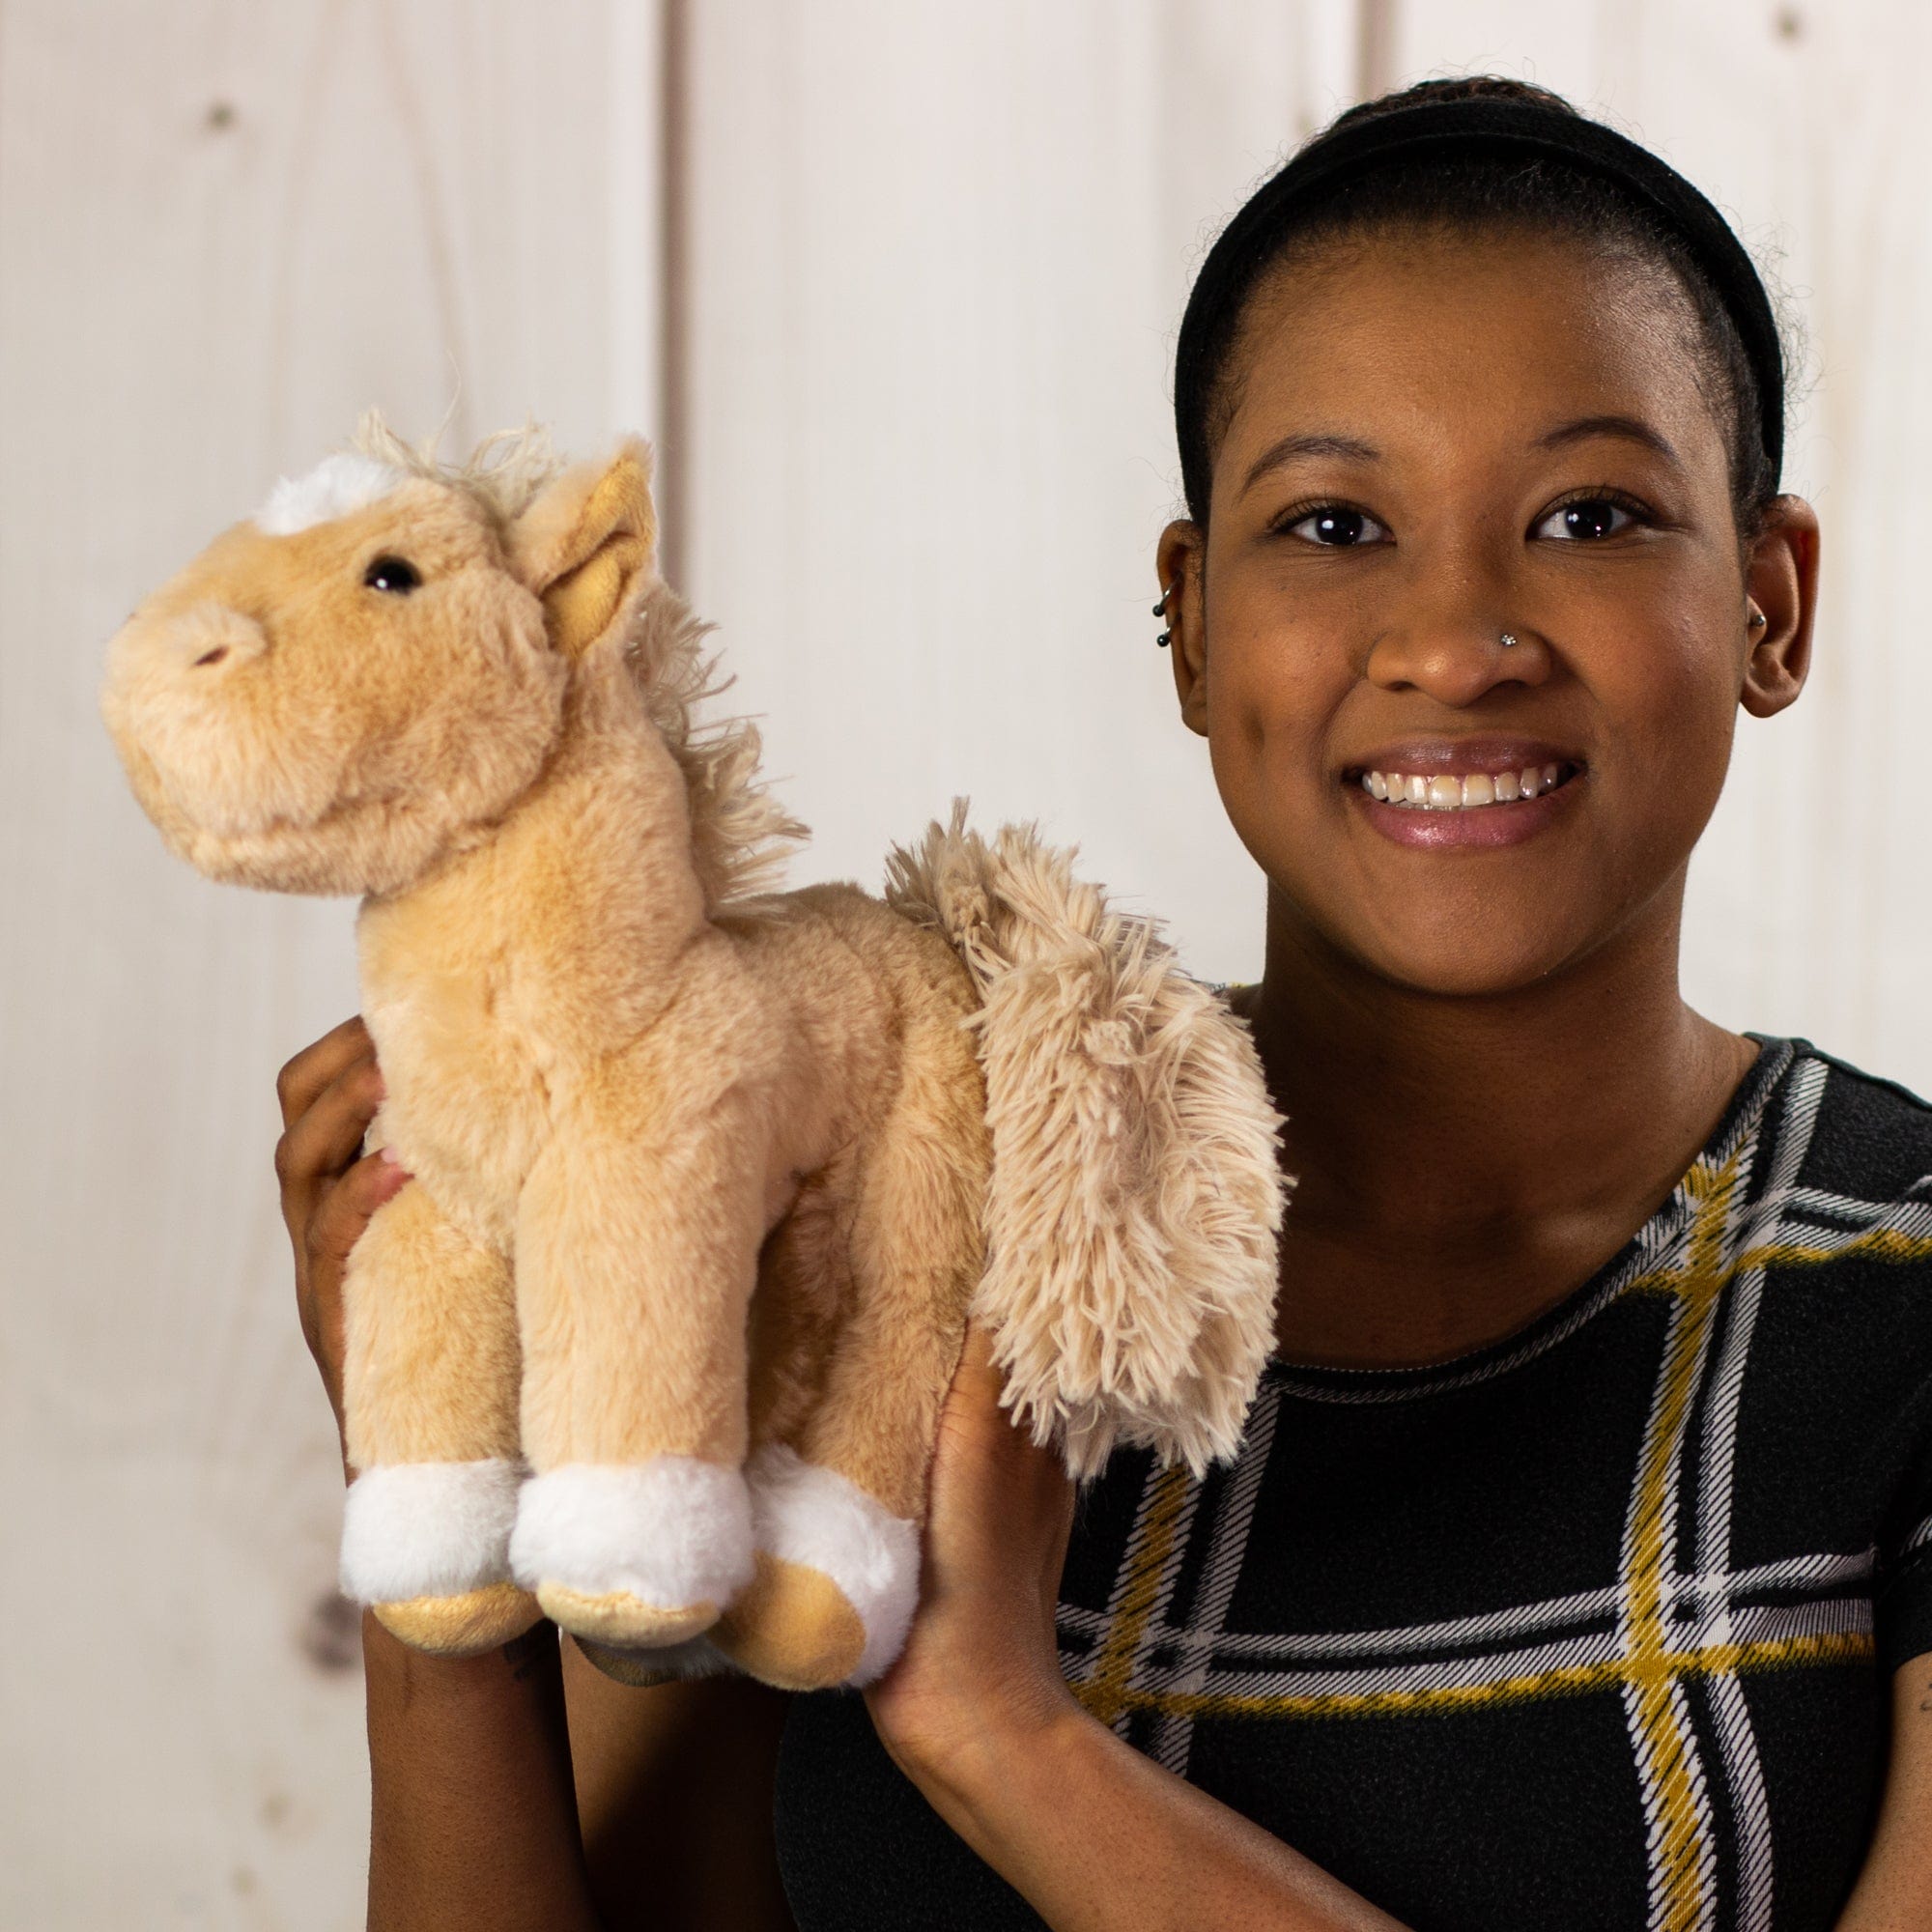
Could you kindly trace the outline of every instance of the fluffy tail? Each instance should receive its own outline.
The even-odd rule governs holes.
[[[1117,1444],[1151,1444],[1165,1463],[1184,1462],[1196,1475],[1234,1452],[1272,1339],[1278,1233],[1286,1188],[1276,1161],[1279,1126],[1249,1035],[1214,992],[1182,973],[1153,922],[1110,911],[1100,891],[1072,878],[1070,853],[1042,844],[1034,827],[1005,826],[990,842],[966,829],[963,800],[946,829],[934,823],[917,849],[893,848],[885,896],[898,913],[946,933],[969,968],[981,1001],[974,1019],[987,1089],[994,1168],[986,1208],[987,1263],[972,1312],[993,1329],[1009,1409],[1041,1444],[1057,1437],[1070,1473],[1095,1473]]]

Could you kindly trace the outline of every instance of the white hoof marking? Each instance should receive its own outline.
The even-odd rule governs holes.
[[[863,1620],[866,1645],[848,1682],[862,1686],[877,1679],[898,1657],[918,1600],[920,1562],[919,1530],[915,1523],[892,1516],[879,1502],[834,1470],[806,1463],[784,1444],[769,1444],[754,1455],[747,1470],[752,1492],[755,1547],[777,1557],[814,1568],[835,1581]]]

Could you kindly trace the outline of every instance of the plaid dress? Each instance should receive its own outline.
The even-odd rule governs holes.
[[[1236,1461],[1199,1482],[1122,1453],[1082,1499],[1058,1621],[1064,1670],[1085,1708],[1162,1765],[1251,1818],[1419,1932],[1657,1928],[1659,1932],[1829,1932],[1868,1846],[1884,1773],[1891,1673],[1932,1650],[1932,1108],[1796,1040],[1768,1039],[1712,1139],[1667,1203],[1599,1274],[1505,1341],[1427,1369],[1339,1370],[1269,1364]],[[781,1861],[802,1930],[1037,1926],[1038,1917],[947,1830],[878,1747],[857,1696],[795,1699],[781,1756],[777,1811]]]

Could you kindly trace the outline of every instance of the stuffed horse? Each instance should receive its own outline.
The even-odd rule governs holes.
[[[871,1681],[898,1653],[918,1594],[919,1546],[935,1424],[971,1315],[990,1324],[1014,1418],[1085,1475],[1126,1441],[1196,1467],[1231,1453],[1272,1334],[1277,1127],[1246,1032],[1142,922],[1122,918],[1025,831],[983,842],[954,820],[893,858],[886,900],[845,884],[774,890],[785,844],[803,836],[759,783],[753,728],[694,724],[712,671],[686,606],[658,576],[646,447],[562,469],[538,432],[493,440],[462,467],[405,444],[372,415],[352,448],[290,481],[139,607],[110,645],[100,703],[135,795],[170,848],[212,878],[280,891],[356,895],[361,1007],[386,1083],[366,1145],[392,1146],[413,1178],[374,1212],[346,1268],[344,1591],[417,1648],[471,1655],[551,1616],[618,1674],[643,1651],[668,1671],[734,1667],[789,1689]]]

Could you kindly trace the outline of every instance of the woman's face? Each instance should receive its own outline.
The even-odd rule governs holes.
[[[1742,555],[1730,501],[1723,428],[1698,385],[1685,298],[1659,272],[1554,238],[1403,232],[1323,245],[1258,292],[1235,353],[1236,407],[1216,454],[1208,526],[1173,525],[1161,541],[1162,582],[1181,582],[1170,611],[1184,718],[1205,735],[1232,822],[1273,884],[1275,913],[1391,980],[1444,993],[1503,992],[1558,973],[1648,915],[1675,921],[1688,856],[1718,800],[1739,703],[1766,715],[1798,695],[1808,650],[1817,526],[1806,505],[1786,497],[1752,554]]]

